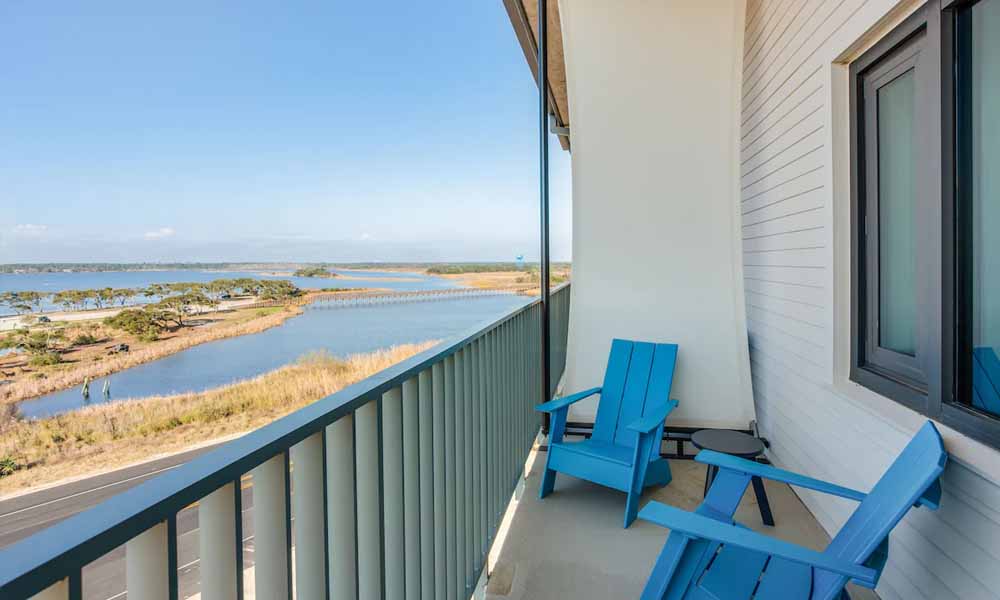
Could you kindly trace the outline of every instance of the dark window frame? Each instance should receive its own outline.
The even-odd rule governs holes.
[[[1000,416],[985,413],[961,401],[969,397],[972,383],[972,248],[969,233],[972,220],[971,203],[961,182],[970,177],[970,161],[963,143],[972,127],[961,108],[964,78],[962,57],[967,55],[969,38],[957,35],[972,6],[981,0],[930,0],[850,65],[851,213],[851,380],[994,448],[1000,448]],[[870,264],[863,232],[868,195],[864,170],[865,142],[864,96],[863,75],[872,67],[895,53],[916,35],[924,35],[922,50],[934,76],[917,87],[917,94],[932,104],[926,122],[920,120],[922,138],[919,146],[929,154],[923,157],[932,176],[929,189],[941,191],[933,208],[925,208],[924,220],[936,223],[923,234],[930,235],[931,259],[921,261],[933,275],[920,289],[926,305],[917,312],[926,316],[926,386],[871,363],[868,333],[871,329],[870,311],[865,304]]]
[[[939,27],[935,11],[925,4],[850,65],[851,165],[851,269],[852,291],[851,316],[851,380],[920,412],[927,412],[929,396],[940,394],[942,369],[937,359],[941,339],[939,290],[941,269],[921,269],[918,275],[917,309],[919,326],[916,339],[916,355],[911,357],[878,346],[878,285],[879,279],[877,182],[873,182],[877,171],[868,157],[877,155],[877,123],[871,97],[880,86],[873,86],[871,80],[892,79],[911,68],[919,75],[915,94],[921,104],[916,111],[918,137],[914,142],[920,163],[940,163],[940,133],[938,125],[927,117],[941,112],[938,103],[940,84],[937,54]],[[937,228],[940,215],[934,215],[937,196],[932,191],[941,187],[935,169],[918,170],[921,180],[917,186],[924,194],[914,213],[916,230],[920,241],[918,263],[928,265],[941,260],[941,236]]]

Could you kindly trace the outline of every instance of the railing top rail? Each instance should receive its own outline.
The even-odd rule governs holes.
[[[540,303],[541,299],[536,299],[487,324],[475,327],[466,332],[247,434],[107,500],[98,505],[43,530],[0,551],[0,591],[4,597],[27,597],[35,594],[110,551],[226,484],[238,480],[242,475],[367,403],[461,349],[490,331]],[[553,293],[570,287],[568,282],[554,288]]]

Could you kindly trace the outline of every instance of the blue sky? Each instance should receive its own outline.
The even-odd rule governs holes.
[[[0,261],[505,260],[519,254],[538,257],[536,89],[500,0],[235,2],[179,1],[164,3],[11,0],[0,4],[0,141]],[[570,159],[552,138],[552,205],[553,258],[570,259]]]

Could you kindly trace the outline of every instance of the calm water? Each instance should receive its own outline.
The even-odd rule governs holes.
[[[207,282],[217,279],[229,279],[250,277],[260,279],[285,279],[304,289],[329,287],[352,288],[376,287],[398,290],[427,290],[459,287],[453,280],[416,273],[347,271],[331,269],[345,277],[327,279],[269,275],[260,272],[232,271],[177,270],[169,271],[133,271],[12,274],[0,274],[0,293],[8,291],[35,291],[47,293],[76,289],[125,288],[144,288],[154,283]],[[42,306],[43,310],[56,310],[62,308],[47,302]],[[0,316],[14,314],[9,309],[0,306]],[[407,279],[400,282],[394,279]]]
[[[486,324],[530,300],[523,296],[495,296],[344,308],[308,307],[304,313],[287,321],[283,325],[261,333],[212,342],[92,382],[90,403],[102,402],[101,390],[106,379],[110,380],[111,399],[131,398],[205,390],[264,373],[289,363],[308,352],[323,349],[337,356],[371,351],[396,344],[438,339],[445,340],[481,324]],[[20,403],[22,413],[29,417],[47,416],[85,405],[79,387]]]

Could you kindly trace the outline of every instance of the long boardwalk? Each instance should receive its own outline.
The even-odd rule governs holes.
[[[523,294],[532,290],[534,286],[526,286],[514,288],[463,288],[399,292],[395,291],[343,292],[333,292],[313,294],[311,308],[334,308],[408,302],[417,302],[441,300],[468,297],[478,297]]]
[[[477,297],[524,294],[537,290],[537,286],[521,286],[512,288],[457,288],[417,291],[370,291],[348,292],[322,292],[309,295],[309,307],[314,308],[334,308],[380,304],[442,300],[460,297]],[[239,307],[243,308],[259,308],[283,305],[281,301],[261,301]]]

